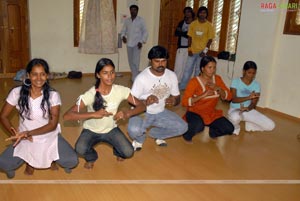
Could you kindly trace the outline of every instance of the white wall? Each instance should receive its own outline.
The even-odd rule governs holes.
[[[241,76],[243,64],[248,60],[252,60],[256,62],[258,66],[258,70],[256,79],[262,84],[262,93],[259,106],[268,108],[300,118],[300,108],[298,103],[300,100],[300,94],[297,89],[300,84],[300,64],[299,60],[300,52],[300,36],[290,35],[284,35],[283,32],[286,10],[278,7],[280,3],[287,3],[287,0],[278,1],[270,1],[276,3],[277,7],[273,12],[264,12],[259,8],[263,1],[257,0],[243,0],[242,11],[236,61],[232,69],[234,63],[230,62],[229,75],[227,75],[227,62],[219,60],[218,65],[218,73],[221,74],[227,84],[230,85],[230,78],[232,70],[234,69],[234,77]]]
[[[300,79],[298,78],[300,71],[299,59],[300,55],[300,36],[286,35],[282,34],[284,25],[285,15],[285,10],[278,8],[271,12],[261,12],[260,5],[265,1],[257,0],[243,0],[241,21],[236,61],[234,67],[234,77],[241,76],[242,68],[245,61],[252,60],[256,62],[258,66],[257,80],[262,84],[262,95],[258,106],[267,107],[296,117],[300,117],[300,108],[298,103],[300,100],[300,94],[297,89],[300,84]],[[93,73],[97,61],[103,57],[109,57],[118,65],[118,54],[106,55],[96,55],[78,54],[78,49],[73,47],[73,0],[53,0],[49,1],[43,0],[29,0],[30,23],[31,45],[31,53],[32,57],[42,57],[48,61],[53,71],[66,72],[73,70],[80,70],[86,73]],[[158,42],[160,0],[139,0],[139,15],[145,19],[149,33],[149,38],[147,43],[143,49],[141,59],[141,69],[145,67],[148,63],[147,54],[150,48]],[[224,79],[229,86],[233,63],[230,63],[229,72],[227,74],[227,62],[219,60],[218,63],[218,72]],[[126,0],[118,0],[117,11],[117,30],[120,31],[122,27],[120,20],[121,14],[129,14]],[[129,71],[127,59],[126,47],[124,44],[120,50],[120,72]],[[275,4],[283,3],[287,3],[288,0],[277,0]]]
[[[107,57],[113,60],[116,66],[118,66],[118,58],[120,58],[119,68],[121,72],[130,71],[127,59],[127,53],[126,46],[123,44],[119,51],[120,54],[98,55],[91,55],[78,53],[78,48],[73,46],[73,0],[50,0],[28,0],[29,4],[30,25],[31,45],[31,58],[40,57],[45,59],[48,61],[52,71],[61,72],[67,72],[71,70],[79,70],[85,73],[93,73],[97,61],[103,57]],[[160,0],[154,0],[149,1],[145,0],[139,0],[138,4],[140,8],[139,13],[140,16],[144,17],[149,33],[149,37],[147,43],[143,48],[141,58],[141,69],[145,68],[148,64],[147,53],[152,46],[157,44],[158,38],[158,31],[159,12],[155,9],[160,7]],[[122,27],[120,16],[122,14],[129,14],[129,10],[126,0],[118,0],[117,11],[117,30],[120,31]]]

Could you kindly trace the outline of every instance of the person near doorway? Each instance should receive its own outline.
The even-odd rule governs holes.
[[[180,101],[180,95],[177,78],[174,72],[166,68],[167,66],[167,60],[169,56],[167,50],[161,46],[153,46],[148,53],[148,58],[150,61],[150,66],[143,70],[137,77],[133,84],[131,91],[132,95],[142,100],[143,100],[147,108],[144,118],[138,116],[130,117],[128,125],[128,132],[133,141],[132,145],[136,151],[141,150],[143,143],[146,138],[146,129],[150,128],[149,136],[155,139],[156,144],[159,146],[167,146],[166,138],[169,138],[183,134],[187,129],[187,123],[175,113],[165,108],[178,105]]]
[[[1,118],[1,122],[4,127],[12,136],[6,140],[13,140],[14,144],[9,145],[7,149],[0,155],[0,169],[4,171],[9,179],[15,177],[15,170],[26,162],[25,175],[32,175],[35,168],[41,169],[48,168],[54,170],[58,169],[56,163],[63,167],[68,174],[78,163],[78,158],[76,153],[69,143],[62,137],[59,122],[61,100],[58,92],[51,88],[48,81],[49,69],[48,63],[42,59],[32,59],[28,64],[26,68],[27,77],[23,82],[23,84],[12,89],[8,95],[0,114]],[[18,129],[14,127],[9,117],[15,107],[18,111],[19,117],[19,124]]]
[[[139,74],[140,56],[142,49],[143,44],[147,42],[148,34],[145,22],[143,18],[139,16],[138,15],[139,7],[136,5],[131,5],[129,9],[130,9],[130,14],[131,16],[129,18],[125,19],[121,32],[121,36],[122,40],[126,45],[127,43],[127,51],[128,61],[130,68],[132,76],[131,80],[134,81],[137,75]]]
[[[188,37],[187,32],[188,34],[188,28],[190,24],[194,19],[195,15],[193,9],[190,7],[185,7],[183,11],[184,15],[184,20],[180,21],[175,31],[175,36],[178,37],[177,48],[175,62],[174,71],[177,76],[178,81],[180,81],[182,77],[183,73],[185,69],[186,61],[188,57]]]
[[[199,65],[202,57],[206,55],[214,37],[214,31],[213,27],[211,23],[207,21],[208,13],[208,9],[202,5],[198,10],[197,15],[197,20],[194,20],[190,25],[188,31],[188,58],[186,64],[185,70],[182,78],[179,82],[179,86],[180,90],[184,90],[194,71],[194,76],[198,76],[200,72]]]

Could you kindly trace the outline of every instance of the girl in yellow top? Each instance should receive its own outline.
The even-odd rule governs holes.
[[[140,101],[130,94],[130,88],[114,84],[115,78],[115,67],[112,61],[106,58],[102,58],[97,63],[95,71],[96,84],[83,94],[79,98],[78,102],[71,107],[64,115],[64,120],[84,120],[82,132],[76,143],[75,148],[76,152],[82,156],[83,156],[86,161],[84,167],[88,169],[93,168],[94,163],[99,156],[93,147],[100,142],[104,142],[110,144],[113,148],[114,155],[116,155],[118,160],[122,160],[131,157],[133,154],[133,148],[130,142],[122,131],[118,128],[117,121],[123,119],[125,119],[142,112],[146,109],[145,105]],[[118,111],[118,107],[123,100],[126,100],[130,103],[135,106],[135,108],[127,111]]]

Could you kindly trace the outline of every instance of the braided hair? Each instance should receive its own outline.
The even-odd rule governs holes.
[[[105,101],[101,95],[101,94],[98,90],[99,87],[101,82],[100,78],[98,78],[97,74],[105,67],[103,66],[111,65],[115,70],[115,66],[111,59],[106,58],[102,58],[97,62],[95,70],[95,74],[94,74],[96,79],[95,88],[96,92],[93,105],[93,109],[96,111],[101,110],[99,109],[104,109],[106,108],[105,103]]]

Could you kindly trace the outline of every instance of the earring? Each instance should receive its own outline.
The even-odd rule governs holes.
[[[23,84],[28,87],[32,86],[31,85],[31,83],[30,79],[27,78],[23,80]]]

